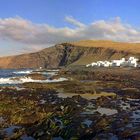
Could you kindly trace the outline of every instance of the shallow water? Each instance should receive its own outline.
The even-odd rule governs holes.
[[[89,109],[81,113],[83,115],[91,115],[96,113],[97,112],[101,114],[101,115],[105,115],[110,116],[118,113],[119,112],[115,109],[105,108],[100,108],[93,110],[89,110]]]
[[[86,119],[81,123],[87,125],[87,127],[91,127],[90,126],[92,123],[92,121],[88,119]]]
[[[107,108],[98,106],[98,108],[94,108],[96,107],[91,103],[89,103],[88,106],[86,106],[84,110],[86,110],[80,114],[87,115],[95,114],[97,112],[101,114],[102,115],[107,115],[108,116],[113,115],[118,113],[119,112],[115,109]]]
[[[114,93],[104,92],[91,94],[91,93],[80,94],[76,93],[65,93],[61,92],[63,93],[58,93],[58,97],[63,98],[65,98],[70,97],[70,98],[74,96],[79,95],[83,98],[90,100],[92,99],[96,99],[102,96],[116,96],[116,94]]]
[[[35,140],[33,137],[25,135],[24,134],[21,138],[21,140]]]
[[[136,110],[132,112],[132,114],[131,118],[133,122],[135,122],[140,123],[140,110]]]
[[[9,136],[13,135],[15,129],[18,129],[22,127],[18,126],[10,126],[10,127],[3,129],[2,132],[6,133],[7,136]]]
[[[112,109],[108,108],[98,107],[97,110],[94,111],[98,111],[101,115],[105,115],[104,114],[108,116],[113,115],[118,113],[119,112],[115,109]]]

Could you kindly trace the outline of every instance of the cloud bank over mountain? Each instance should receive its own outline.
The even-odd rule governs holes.
[[[65,17],[65,21],[74,26],[74,28],[70,27],[62,27],[60,28],[52,26],[46,23],[42,24],[37,24],[25,19],[21,18],[22,17],[8,18],[0,19],[0,39],[9,40],[10,40],[24,44],[27,48],[25,46],[25,50],[27,49],[28,51],[28,47],[32,47],[30,49],[44,48],[43,47],[43,46],[47,46],[51,44],[54,44],[69,41],[84,40],[88,39],[105,40],[121,41],[128,42],[140,42],[140,30],[128,24],[124,24],[119,17],[117,17],[111,20],[106,21],[104,20],[95,21],[87,25],[77,20],[70,16],[66,16],[68,17]]]

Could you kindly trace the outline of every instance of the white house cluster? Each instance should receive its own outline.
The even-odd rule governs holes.
[[[87,64],[86,67],[139,67],[140,65],[138,63],[139,59],[138,59],[134,57],[129,57],[129,59],[127,59],[123,58],[119,60],[105,61],[100,61],[94,62],[90,64]]]

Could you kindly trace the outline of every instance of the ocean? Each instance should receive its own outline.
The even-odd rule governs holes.
[[[59,70],[47,70],[31,69],[15,69],[17,70],[13,69],[1,69],[0,72],[0,86],[2,86],[15,85],[24,83],[29,82],[37,82],[42,83],[57,82],[68,80],[65,78],[61,77],[58,79],[48,79],[52,76],[57,75],[58,71]],[[40,74],[41,74],[45,76],[46,76],[46,80],[33,80],[29,75],[28,77],[26,76],[33,73]]]
[[[33,70],[31,69],[16,69],[18,70],[12,69],[0,69],[0,78],[8,78],[13,77],[24,76],[31,73]]]

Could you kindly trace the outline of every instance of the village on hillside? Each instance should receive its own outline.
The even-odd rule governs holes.
[[[86,65],[86,67],[140,67],[140,64],[137,62],[140,60],[134,57],[129,57],[128,59],[124,58],[123,58],[119,60],[104,61],[100,61],[94,62],[91,63]]]

